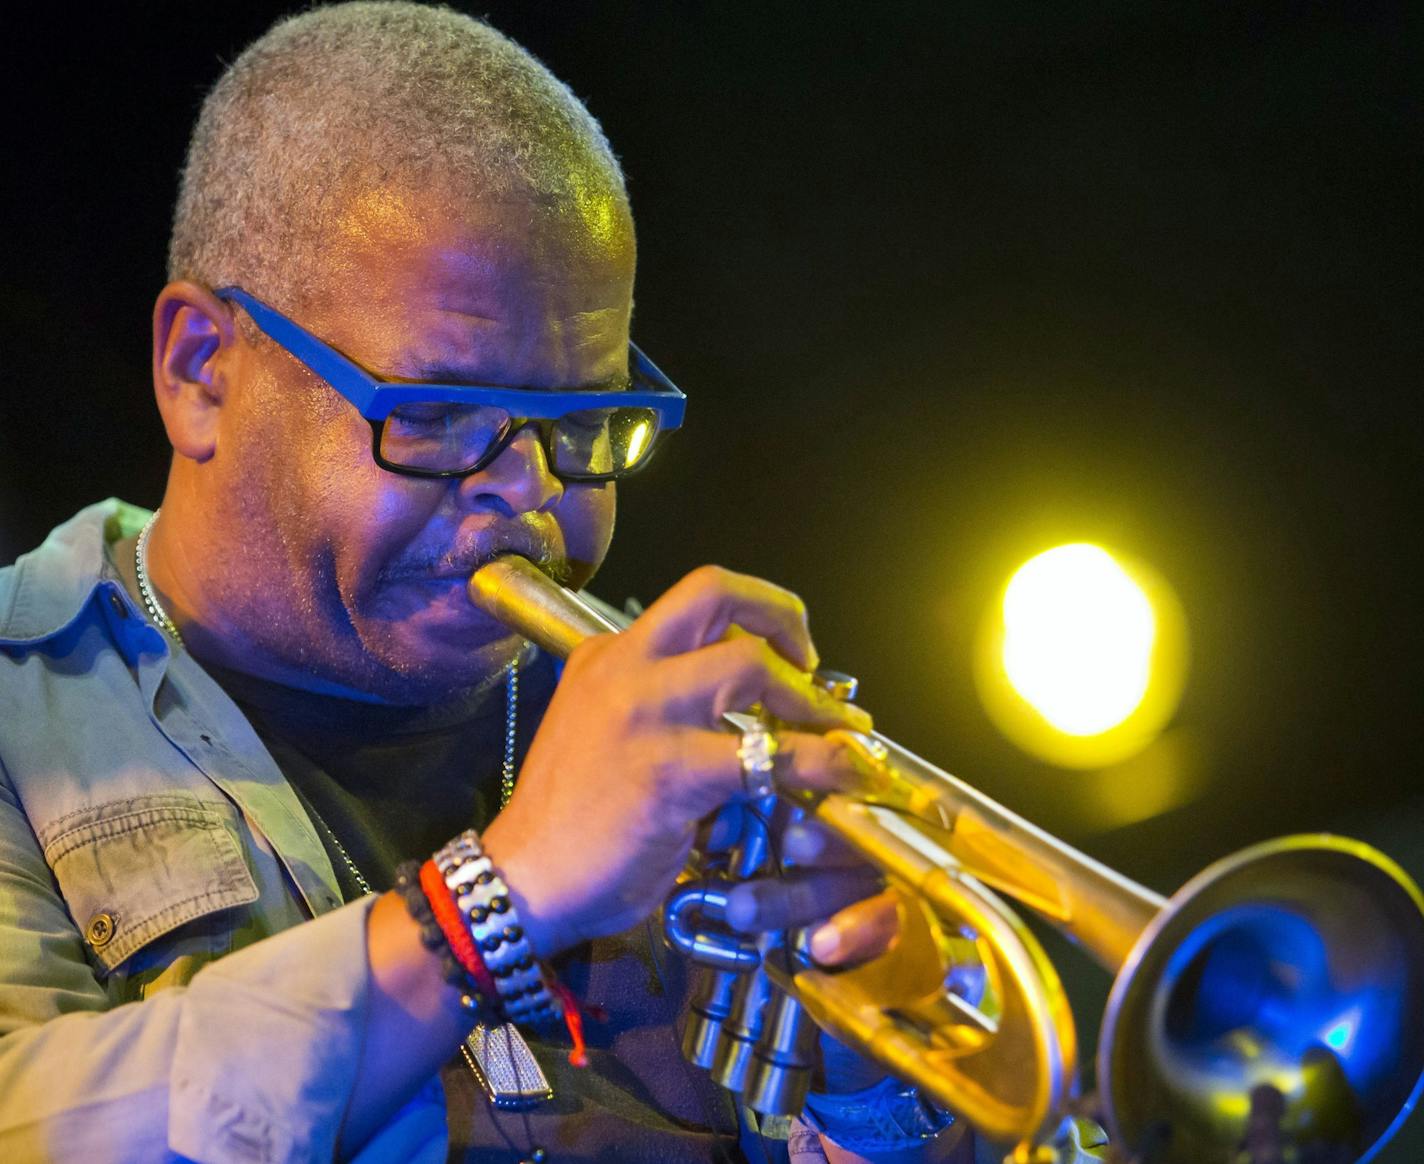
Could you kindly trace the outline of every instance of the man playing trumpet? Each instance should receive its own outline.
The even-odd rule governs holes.
[[[615,486],[680,419],[681,395],[629,341],[635,246],[623,176],[596,122],[556,79],[499,33],[449,11],[404,4],[351,4],[280,23],[231,64],[208,97],[192,138],[152,331],[156,399],[174,452],[160,516],[111,501],[82,511],[0,579],[0,1153],[6,1160],[427,1160],[452,1152],[483,1160],[852,1159],[836,1141],[923,1160],[970,1152],[963,1130],[901,1088],[881,1089],[868,1117],[763,1136],[676,1056],[683,970],[656,950],[645,929],[710,813],[744,797],[751,764],[721,714],[759,704],[780,721],[775,776],[786,789],[835,789],[853,765],[826,729],[869,730],[869,718],[810,682],[817,659],[799,600],[771,584],[708,567],[683,579],[623,634],[589,641],[562,671],[471,604],[465,582],[482,562],[513,552],[575,587],[593,576],[612,538]],[[742,919],[755,929],[810,923],[848,906],[812,933],[812,952],[832,964],[884,943],[884,914],[859,871],[831,868],[787,889],[746,893]],[[540,1036],[561,1018],[588,1043],[588,1071],[565,1066],[566,1043]],[[854,1061],[822,1088],[854,1093],[877,1079]],[[815,833],[789,839],[812,864],[826,856]],[[577,998],[607,1013],[579,1031]]]

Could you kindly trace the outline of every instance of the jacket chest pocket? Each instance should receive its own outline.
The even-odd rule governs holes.
[[[42,838],[45,854],[84,942],[101,972],[107,974],[148,944],[201,917],[255,901],[259,891],[244,861],[239,844],[226,827],[223,807],[184,793],[167,793],[116,801],[72,813],[51,823]]]

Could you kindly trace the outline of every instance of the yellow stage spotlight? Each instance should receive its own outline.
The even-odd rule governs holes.
[[[1055,765],[1091,769],[1121,762],[1142,749],[1156,737],[1175,711],[1185,674],[1186,636],[1180,605],[1164,582],[1147,568],[1090,543],[1056,546],[1028,561],[1014,574],[985,619],[976,656],[976,678],[985,707],[999,728],[1019,746]]]

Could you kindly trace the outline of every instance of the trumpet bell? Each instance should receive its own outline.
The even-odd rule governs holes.
[[[1254,1136],[1329,1160],[1367,1161],[1410,1112],[1424,1079],[1424,897],[1398,866],[1366,844],[1326,835],[1287,837],[1253,846],[1212,865],[1184,886],[1144,931],[1116,979],[1103,1020],[1097,1080],[1114,1142],[1148,1164],[1182,1164],[1237,1159]]]

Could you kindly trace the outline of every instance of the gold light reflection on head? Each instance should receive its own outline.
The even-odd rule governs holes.
[[[573,213],[591,242],[603,247],[612,247],[628,232],[630,221],[626,197],[602,175],[592,175],[582,166],[572,165],[567,174],[567,196]]]
[[[1185,629],[1180,607],[1164,581],[1144,567],[1087,542],[1057,546],[1032,558],[1015,572],[985,619],[976,660],[976,679],[987,711],[1001,731],[1026,751],[1061,767],[1092,768],[1119,763],[1143,749],[1158,735],[1176,709],[1185,673]]]

